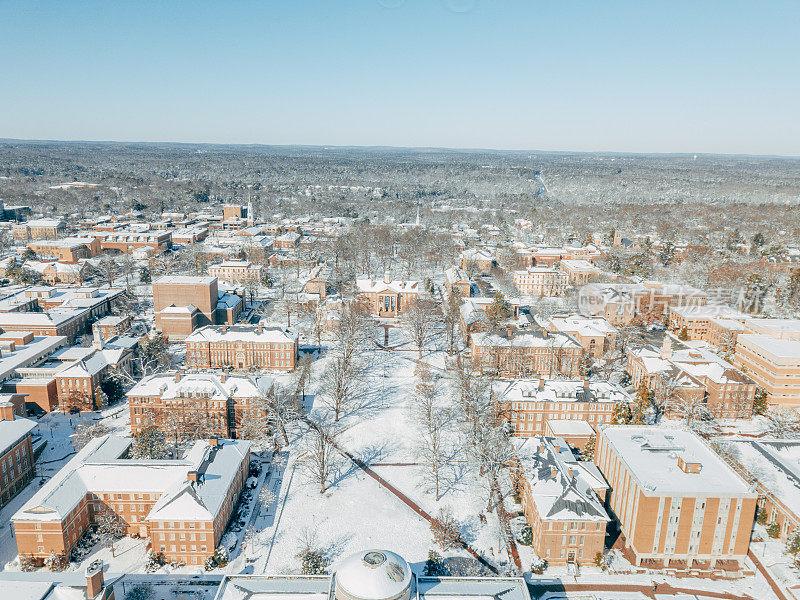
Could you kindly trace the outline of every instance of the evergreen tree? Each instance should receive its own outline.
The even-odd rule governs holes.
[[[643,380],[637,391],[637,395],[632,413],[631,422],[638,425],[645,424],[647,416],[650,410],[652,394]]]
[[[592,433],[589,437],[581,453],[581,460],[586,461],[591,461],[594,459],[595,451],[596,439],[596,435]]]
[[[765,414],[768,408],[767,393],[765,389],[761,387],[756,387],[753,403],[753,412],[756,414]]]
[[[146,266],[142,266],[140,270],[140,282],[143,284],[147,284],[151,283],[152,279],[151,273],[150,269]]]
[[[800,550],[800,530],[794,528],[794,531],[788,536],[786,544],[786,552],[792,555],[796,556]]]
[[[164,432],[155,425],[147,425],[134,434],[133,454],[135,458],[158,459],[166,458],[167,454],[166,438]]]
[[[493,301],[486,309],[486,314],[493,327],[495,327],[507,319],[511,316],[511,306],[502,293],[498,291],[495,293]]]
[[[678,337],[679,340],[683,341],[687,341],[689,338],[688,331],[686,326],[683,326],[680,331]]]
[[[778,537],[780,533],[780,525],[776,522],[772,522],[767,526],[766,531],[769,537],[774,539]]]
[[[631,422],[632,414],[628,403],[623,400],[616,402],[612,415],[612,423],[618,425],[626,425]]]

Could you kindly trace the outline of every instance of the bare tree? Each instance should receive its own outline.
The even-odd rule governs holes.
[[[403,326],[417,346],[419,353],[419,357],[421,360],[425,343],[429,340],[433,332],[433,328],[435,315],[438,310],[436,303],[431,300],[423,298],[419,298],[408,304],[402,315],[402,320]]]
[[[460,309],[463,302],[463,298],[457,289],[453,288],[450,293],[446,296],[443,307],[445,332],[447,337],[448,352],[451,356],[455,352],[456,336],[460,321]]]
[[[708,421],[712,419],[712,415],[708,408],[704,391],[683,391],[675,389],[670,395],[666,402],[666,412],[681,419],[688,428],[697,428],[701,421]]]
[[[779,406],[775,406],[768,411],[767,416],[769,424],[769,431],[770,435],[780,438],[791,438],[800,436],[800,414],[794,409]]]
[[[340,418],[351,406],[356,395],[360,388],[363,369],[360,358],[354,357],[349,360],[339,353],[330,361],[323,375],[322,403],[333,413],[334,422],[338,422]]]
[[[447,459],[447,454],[443,432],[449,420],[449,413],[441,404],[441,391],[438,378],[434,376],[426,366],[420,365],[417,385],[411,397],[410,405],[412,416],[418,426],[418,434],[415,439],[415,453],[419,462],[425,466],[424,478],[429,481],[434,490],[436,501],[440,500],[440,485],[441,473]]]
[[[459,523],[454,517],[450,508],[446,507],[440,510],[438,515],[431,523],[430,527],[434,541],[438,546],[444,550],[450,550],[459,547],[461,540]]]
[[[79,450],[88,444],[91,440],[111,433],[111,429],[101,422],[86,422],[78,424],[75,428],[75,432],[72,436],[72,444],[75,449]]]
[[[324,494],[330,479],[336,467],[336,462],[337,451],[334,446],[335,433],[333,429],[321,423],[314,423],[304,437],[303,469],[310,480],[318,485],[320,494]]]

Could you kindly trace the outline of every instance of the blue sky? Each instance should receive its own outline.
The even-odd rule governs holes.
[[[626,152],[702,152],[800,155],[800,2],[675,1],[467,0],[284,0],[192,2],[0,0],[0,137],[15,138],[287,144],[423,146]]]

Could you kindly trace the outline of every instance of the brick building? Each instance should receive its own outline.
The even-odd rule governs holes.
[[[279,326],[265,326],[260,325],[206,326],[195,331],[185,339],[187,365],[196,368],[219,368],[230,367],[237,370],[268,369],[290,371],[295,368],[299,349],[299,336],[295,331]]]
[[[126,254],[143,249],[149,249],[155,254],[159,254],[172,247],[172,231],[157,230],[153,231],[139,231],[124,229],[118,229],[113,231],[99,232],[101,250],[111,250]]]
[[[601,358],[607,353],[613,351],[616,345],[618,330],[603,318],[592,318],[579,315],[572,315],[564,317],[552,317],[546,325],[549,329],[568,334],[582,346],[586,355],[596,358]]]
[[[708,341],[708,335],[710,323],[713,319],[721,319],[734,320],[742,323],[747,320],[748,316],[730,307],[719,305],[706,305],[702,306],[683,306],[669,307],[669,329],[677,335],[683,333],[687,335],[686,339],[691,341],[698,340]]]
[[[223,281],[226,281],[233,284],[239,284],[249,282],[254,282],[261,285],[264,274],[264,267],[260,265],[256,265],[248,261],[224,261],[224,262],[210,266],[208,270],[209,275]]]
[[[127,533],[149,538],[154,551],[163,553],[168,561],[181,561],[188,565],[202,565],[218,545],[248,474],[251,442],[214,439],[196,442],[183,459],[154,461],[127,458],[132,439],[108,435],[92,440],[33,495],[12,517],[18,553],[32,558],[40,563],[52,553],[66,557],[90,526],[102,515],[113,514]]]
[[[545,297],[558,296],[563,295],[566,290],[568,283],[568,277],[566,273],[555,268],[549,267],[529,267],[523,270],[515,270],[513,273],[513,282],[515,287],[520,294],[524,296]]]
[[[65,336],[72,342],[76,337],[85,333],[90,313],[89,309],[73,308],[59,308],[43,312],[20,312],[0,313],[0,329],[5,332],[17,331],[16,332],[28,331],[38,336]]]
[[[612,423],[614,408],[620,402],[631,404],[633,399],[618,385],[603,381],[530,379],[496,383],[493,389],[501,417],[508,422],[516,437],[529,437],[545,435],[562,425],[562,422],[585,423],[591,436],[600,426]],[[580,432],[573,440],[569,434],[564,438],[574,447],[582,449],[588,436]]]
[[[22,223],[13,224],[13,236],[16,241],[21,241],[47,239],[56,240],[66,228],[65,224],[61,219],[43,218],[39,219],[35,219]]]
[[[800,406],[800,341],[792,339],[779,339],[768,335],[758,334],[740,334],[737,339],[733,362],[760,386],[766,390],[769,402],[788,406]]]
[[[539,375],[549,378],[559,375],[567,377],[578,377],[583,356],[583,349],[580,344],[566,334],[545,329],[514,330],[510,329],[497,332],[478,332],[470,335],[470,355],[473,366],[483,371],[497,374],[503,377],[528,377]]]
[[[470,248],[461,253],[459,259],[459,267],[464,270],[468,271],[473,270],[486,274],[490,273],[495,263],[494,257],[489,251],[479,248]]]
[[[562,260],[559,264],[559,269],[567,275],[569,284],[576,286],[583,285],[598,278],[602,274],[602,270],[587,260]]]
[[[713,569],[721,562],[743,564],[747,554],[754,517],[757,495],[746,482],[696,435],[690,431],[646,426],[608,426],[600,430],[594,460],[611,488],[608,503],[620,524],[626,547],[634,553],[636,564],[653,567]]]
[[[261,419],[267,416],[264,410],[253,405],[259,397],[272,394],[274,383],[271,377],[254,378],[246,375],[228,375],[224,373],[196,373],[184,374],[176,372],[149,376],[138,382],[127,394],[129,405],[132,434],[136,434],[142,427],[152,424],[159,426],[168,435],[183,435],[185,430],[199,430],[207,436],[236,438],[239,426],[249,412],[256,411]]]
[[[410,303],[415,302],[419,295],[419,282],[406,280],[392,280],[387,276],[383,280],[371,279],[356,279],[357,295],[363,299],[370,314],[377,317],[396,317],[406,309]]]
[[[551,565],[564,565],[568,563],[592,564],[595,556],[604,550],[606,527],[610,519],[603,505],[608,485],[592,462],[577,462],[568,445],[559,438],[538,436],[530,438],[514,440],[515,461],[512,471],[512,482],[521,499],[524,515],[532,530],[532,550]]]
[[[445,285],[447,294],[452,294],[454,289],[462,298],[469,298],[471,295],[471,282],[469,277],[463,269],[453,267],[445,271]]]
[[[715,418],[750,418],[753,413],[753,404],[757,384],[753,379],[717,355],[702,348],[686,347],[673,352],[670,338],[666,337],[661,351],[645,348],[635,349],[628,354],[627,372],[631,375],[633,385],[638,387],[643,383],[655,394],[656,398],[665,403],[665,412],[670,416],[677,416],[683,405],[701,402]]]
[[[637,284],[605,283],[590,283],[581,287],[579,297],[581,312],[586,315],[603,317],[613,325],[625,325],[635,322],[646,324],[666,320],[670,307],[691,306],[703,306],[708,302],[706,293],[694,287],[656,282],[646,282]]]
[[[92,258],[100,253],[100,243],[98,239],[93,237],[71,237],[73,238],[57,239],[49,241],[30,242],[27,247],[36,254],[37,258],[44,261],[51,260],[67,263],[76,263],[81,259],[85,259]]]
[[[0,401],[0,508],[3,507],[25,487],[34,475],[34,458],[31,440],[31,434],[38,424],[34,421],[26,418],[19,418],[15,415],[14,404],[3,397]]]
[[[153,283],[153,293],[156,329],[171,339],[183,339],[198,327],[225,323],[232,324],[236,322],[242,309],[242,298],[235,294],[219,291],[217,277],[168,275],[161,277]]]

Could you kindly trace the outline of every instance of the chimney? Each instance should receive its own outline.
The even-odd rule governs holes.
[[[257,327],[257,331],[259,334],[263,333],[263,325],[261,321],[260,320]]]
[[[223,323],[222,328],[223,333],[227,332],[228,327],[227,323]]]
[[[187,481],[192,482],[197,482],[198,478],[198,472],[194,470],[192,470],[187,472]]]
[[[217,437],[211,437],[209,440],[209,445],[212,447],[218,447],[219,445],[219,438]]]
[[[540,440],[539,444],[538,449],[539,454],[544,454],[546,450],[545,444],[543,440]]]
[[[227,379],[227,373],[223,371],[220,375],[220,381],[221,383],[225,383]]]
[[[546,382],[544,378],[540,377],[539,376],[538,383],[538,390],[540,391],[544,390]]]
[[[104,585],[103,561],[99,559],[92,562],[85,570],[86,584],[87,587],[86,592],[88,599],[94,599],[99,595],[103,589]]]
[[[590,387],[590,383],[589,379],[584,379],[583,382],[583,388],[588,391]]]
[[[384,275],[384,283],[387,284],[391,282],[388,272],[385,272]]]
[[[93,324],[92,328],[93,336],[92,347],[96,350],[102,350],[104,345],[103,340],[102,333],[99,326],[97,324]]]
[[[558,471],[556,467],[555,466],[551,466],[551,476],[554,480],[557,477]]]
[[[180,370],[175,372],[174,379],[175,382],[179,382],[181,379],[181,372]]]

